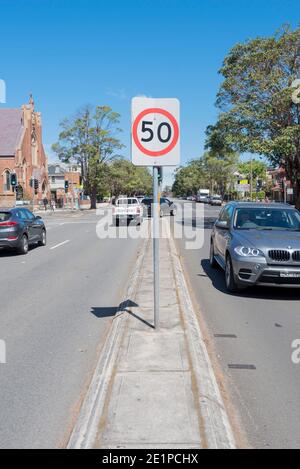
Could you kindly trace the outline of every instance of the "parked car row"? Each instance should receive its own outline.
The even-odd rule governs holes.
[[[113,223],[117,226],[123,221],[129,222],[133,222],[136,224],[141,224],[144,217],[151,217],[152,215],[153,198],[146,197],[140,200],[138,197],[121,197],[117,199],[113,208]],[[160,199],[160,217],[167,216],[176,216],[176,206],[173,202],[168,199],[164,197]]]
[[[201,193],[196,196],[189,196],[185,198],[181,197],[180,199],[183,200],[185,199],[189,201],[202,203],[207,204],[214,206],[222,206],[223,202],[222,196],[218,195],[210,195],[206,193]]]

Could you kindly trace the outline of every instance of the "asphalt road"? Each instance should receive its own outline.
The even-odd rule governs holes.
[[[47,217],[48,247],[31,249],[26,257],[0,251],[0,339],[6,341],[7,355],[7,364],[0,364],[0,448],[53,448],[63,446],[78,410],[80,400],[84,395],[96,362],[98,354],[117,307],[124,298],[124,291],[138,252],[140,241],[128,239],[99,239],[96,234],[96,225],[99,220],[94,212],[78,216],[54,215]]]
[[[231,295],[226,292],[223,272],[219,270],[212,270],[209,265],[209,246],[211,227],[218,214],[218,208],[205,207],[205,220],[201,217],[196,220],[196,229],[205,231],[205,245],[199,250],[186,250],[185,240],[176,240],[195,299],[204,318],[220,364],[231,394],[231,399],[239,414],[250,445],[255,448],[300,448],[300,408],[299,404],[300,386],[300,365],[293,364],[291,359],[292,351],[291,344],[296,339],[300,339],[300,290],[254,288],[237,295]],[[192,203],[186,213],[185,224],[192,224]],[[230,369],[229,365],[250,365],[250,369]]]

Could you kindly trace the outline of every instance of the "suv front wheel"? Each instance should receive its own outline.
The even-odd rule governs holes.
[[[235,279],[234,272],[230,255],[228,253],[226,260],[225,275],[226,287],[228,291],[228,292],[233,293],[240,291],[242,289],[237,283]]]
[[[22,237],[20,244],[20,246],[18,248],[18,253],[22,255],[26,255],[28,252],[29,248],[29,244],[27,235],[24,234]]]
[[[43,228],[41,235],[41,237],[38,243],[39,246],[44,246],[42,247],[46,246],[47,242],[46,232]]]
[[[215,269],[219,266],[218,265],[215,258],[214,247],[214,243],[212,238],[210,248],[210,267],[214,269]]]

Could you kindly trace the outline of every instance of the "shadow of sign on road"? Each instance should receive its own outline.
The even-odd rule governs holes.
[[[140,321],[151,328],[155,327],[150,323],[137,314],[132,311],[133,308],[137,308],[139,305],[134,302],[129,300],[122,302],[119,306],[111,307],[93,307],[90,312],[99,319],[107,317],[113,317],[120,313],[127,313],[136,319]]]

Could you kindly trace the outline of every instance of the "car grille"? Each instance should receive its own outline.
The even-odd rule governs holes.
[[[293,261],[298,262],[300,262],[300,251],[294,251],[292,255]]]
[[[269,252],[269,256],[273,261],[280,262],[288,262],[290,259],[291,255],[289,251],[283,250],[270,250]],[[300,258],[300,252],[299,254],[299,260]]]

